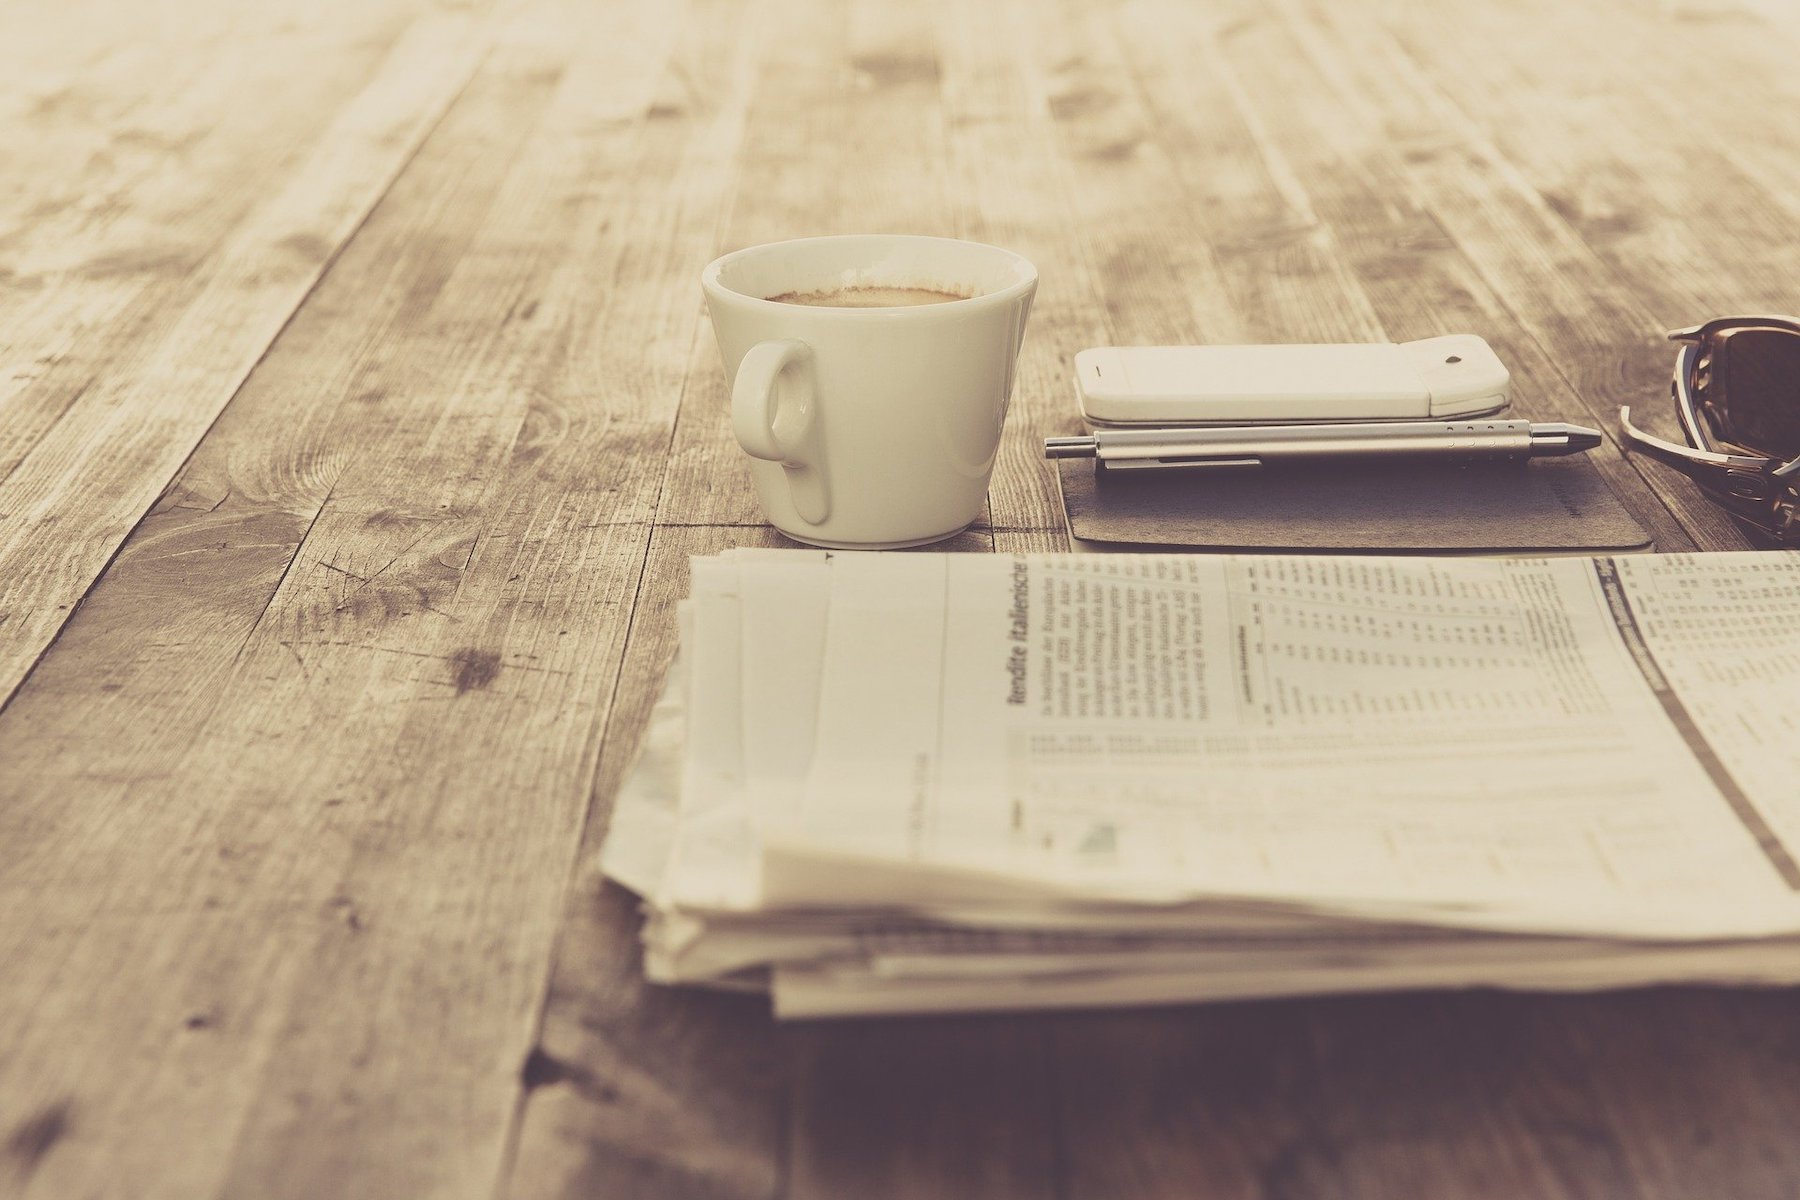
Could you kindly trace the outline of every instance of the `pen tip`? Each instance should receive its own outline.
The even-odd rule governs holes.
[[[1537,424],[1533,426],[1533,439],[1542,446],[1541,454],[1561,455],[1580,453],[1597,447],[1603,442],[1603,435],[1599,430],[1563,422]]]

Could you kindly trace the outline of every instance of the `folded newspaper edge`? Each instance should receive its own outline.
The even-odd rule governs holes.
[[[645,971],[656,982],[767,988],[781,1017],[1157,1003],[1416,987],[1604,988],[1668,981],[1773,984],[1800,981],[1800,651],[1800,554],[1750,553],[1506,560],[1192,555],[1006,556],[739,551],[695,560],[678,659],[615,808],[600,867],[645,899]]]

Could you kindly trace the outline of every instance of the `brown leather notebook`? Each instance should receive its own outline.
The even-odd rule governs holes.
[[[1591,464],[1582,458],[1545,458],[1522,463],[1345,464],[1279,467],[1104,472],[1085,460],[1059,460],[1060,479],[1071,535],[1082,542],[1196,549],[1397,553],[1598,553],[1647,549],[1652,538],[1619,502]]]

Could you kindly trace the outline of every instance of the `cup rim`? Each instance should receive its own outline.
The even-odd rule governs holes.
[[[1029,292],[1038,284],[1038,273],[1034,264],[1022,255],[1002,247],[966,239],[914,234],[861,233],[814,236],[754,244],[716,257],[702,271],[702,286],[709,297],[760,307],[790,311],[796,306],[742,292],[723,284],[720,274],[742,259],[788,247],[829,242],[880,241],[950,244],[975,248],[1004,256],[1019,270],[1019,278],[1002,289],[934,304],[860,307],[807,306],[805,311],[832,319],[858,320],[873,316],[891,318],[896,314],[908,314],[910,319],[926,319],[967,311],[967,306],[1006,304]]]

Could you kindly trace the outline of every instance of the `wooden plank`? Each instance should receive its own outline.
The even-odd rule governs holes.
[[[1745,121],[1745,113],[1777,111],[1800,102],[1800,83],[1791,70],[1796,26],[1771,29],[1743,12],[1741,20],[1703,20],[1677,6],[1527,4],[1516,9],[1518,25],[1496,22],[1488,10],[1471,11],[1454,27],[1440,27],[1437,14],[1422,6],[1387,10],[1393,34],[1410,56],[1495,141],[1602,255],[1663,293],[1708,303],[1742,303],[1757,296],[1791,302],[1779,279],[1798,253],[1782,222],[1800,214],[1800,136],[1787,121]],[[1505,54],[1476,54],[1504,36]],[[1602,129],[1606,137],[1570,136],[1573,129]],[[1611,52],[1599,57],[1586,50],[1602,38]],[[1719,282],[1750,293],[1711,294]],[[1586,158],[1588,171],[1573,170],[1572,156]],[[1684,136],[1684,131],[1703,129],[1709,136]]]
[[[1628,286],[1634,299],[1661,328],[1690,324],[1716,314],[1791,310],[1800,249],[1787,233],[1800,218],[1800,141],[1787,122],[1744,121],[1744,113],[1780,111],[1800,101],[1800,90],[1790,69],[1793,37],[1760,26],[1745,10],[1738,20],[1706,21],[1672,6],[1648,11],[1627,4],[1616,12],[1585,5],[1579,13],[1554,6],[1519,13],[1516,32],[1477,13],[1453,27],[1422,11],[1396,12],[1389,24],[1413,66],[1492,139],[1497,147]],[[1663,382],[1634,402],[1634,418],[1673,441],[1682,437]],[[1727,524],[1677,472],[1645,464],[1680,506],[1697,506],[1712,523]],[[1739,533],[1727,525],[1720,548],[1743,544]],[[1606,129],[1605,138],[1569,136],[1570,129]],[[1610,53],[1596,57],[1585,49],[1604,40]],[[1504,33],[1508,54],[1488,52]],[[1674,351],[1661,345],[1664,376]],[[1729,91],[1716,86],[1721,77],[1735,80]],[[1719,131],[1705,136],[1687,136],[1689,130]]]
[[[1625,82],[1634,64],[1683,92],[1710,73],[1770,70],[1779,49],[1731,46],[1731,21],[1693,29],[1698,66],[1664,44],[1663,6],[1532,11],[1545,31],[1510,42],[1507,18],[1378,6],[1387,29],[1317,5],[945,5],[923,11],[791,1],[775,11],[710,0],[675,14],[548,3],[507,28],[493,61],[366,223],[0,717],[0,961],[0,1194],[310,1194],[731,1195],[1393,1196],[1778,1195],[1800,1167],[1780,1118],[1793,1102],[1784,996],[1667,992],[1589,999],[1409,995],[1086,1016],[773,1027],[759,1002],[645,988],[636,970],[633,904],[594,876],[590,859],[665,661],[686,552],[771,543],[724,428],[719,370],[692,276],[721,244],[881,222],[1014,244],[1046,271],[987,527],[948,548],[1024,552],[1065,545],[1035,438],[1069,420],[1067,356],[1101,340],[1421,335],[1442,315],[1497,325],[1526,409],[1549,415],[1662,386],[1667,346],[1632,334],[1654,296],[1780,296],[1780,255],[1755,262],[1753,238],[1777,240],[1796,157],[1789,132],[1704,156],[1728,176],[1771,147],[1765,186],[1717,208],[1752,233],[1674,225],[1708,211],[1698,176],[1630,188],[1656,166],[1650,123],[1595,101],[1577,109],[1629,121],[1613,143],[1586,126],[1545,147],[1558,99],[1579,98],[1580,41],[1618,20],[1620,59],[1594,78],[1670,113],[1680,106]],[[172,238],[164,263],[132,257],[77,280],[44,247],[129,248],[142,230],[109,215],[39,214],[0,171],[0,265],[58,278],[49,306],[0,277],[0,335],[33,352],[1,381],[0,472],[87,446],[51,440],[67,420],[162,439],[134,393],[79,390],[99,366],[59,342],[60,313],[88,312],[124,364],[181,376],[159,347],[238,295],[218,276],[174,277],[239,243]],[[43,145],[43,164],[130,125],[171,138],[231,92],[232,68],[199,52],[152,70],[163,42],[93,59],[59,34],[63,57],[0,80],[0,112],[20,112],[94,70]],[[188,192],[150,142],[130,139],[64,179],[241,231],[309,147],[277,137],[241,191]],[[292,104],[348,88],[410,25],[392,8],[364,18],[321,8],[290,30],[292,44],[338,49]],[[216,175],[256,114],[241,113],[189,149]],[[1637,478],[1607,465],[1669,549],[1684,536]],[[422,60],[477,44],[477,30],[454,13],[412,51]],[[1737,545],[1714,515],[1676,500],[1702,545]],[[204,27],[225,42],[255,24],[220,8]],[[96,10],[68,9],[48,28],[80,31]]]
[[[1521,22],[1503,56],[1488,50],[1501,31],[1481,12],[1453,25],[1416,11],[1394,25],[1394,37],[1423,74],[1494,140],[1495,145],[1618,275],[1632,280],[1639,302],[1666,328],[1728,312],[1780,310],[1793,302],[1793,279],[1800,270],[1800,245],[1785,234],[1800,217],[1800,202],[1792,194],[1800,142],[1778,121],[1766,136],[1754,127],[1740,137],[1671,138],[1678,127],[1731,128],[1745,111],[1773,111],[1800,99],[1788,72],[1756,71],[1737,48],[1759,39],[1705,37],[1706,30],[1693,30],[1698,45],[1670,36],[1688,25],[1629,6],[1591,8],[1578,15],[1550,5],[1513,15]],[[1710,84],[1733,66],[1743,66],[1728,98]],[[1615,52],[1598,58],[1585,48],[1604,35]],[[1604,138],[1569,136],[1570,127],[1607,130]],[[1740,140],[1761,143],[1748,155]]]
[[[997,554],[1067,553],[1070,548],[1067,533],[1062,529],[1044,530],[996,530],[994,534],[994,549]]]
[[[1201,19],[1199,10],[1178,6],[1127,9],[1122,23],[1092,5],[1066,4],[1050,12],[1011,10],[1010,25],[1030,31],[1025,71],[1036,102],[1052,121],[1050,146],[1075,224],[1076,255],[1062,257],[1063,276],[1047,278],[1042,289],[1051,308],[1055,358],[1035,368],[1036,391],[1021,432],[1028,437],[1008,466],[1045,489],[1031,517],[1045,528],[1061,527],[1060,502],[1042,457],[1042,436],[1073,431],[1079,423],[1072,395],[1073,355],[1087,345],[1240,341],[1361,340],[1381,337],[1380,324],[1277,149],[1269,141],[1231,73],[1202,39],[1182,38]],[[1161,52],[1171,41],[1199,55],[1188,59]],[[990,33],[982,44],[1011,45]]]
[[[1065,3],[1046,11],[1025,4],[1010,9],[1010,23],[1025,43],[1033,88],[1055,123],[1060,155],[1068,164],[1070,202],[1084,236],[1085,255],[1096,283],[1110,345],[1179,344],[1200,341],[1233,342],[1245,340],[1209,243],[1197,234],[1188,196],[1165,152],[1150,134],[1141,102],[1121,85],[1121,51],[1098,16],[1085,13],[1080,3]]]
[[[1043,457],[1042,438],[1069,432],[1074,406],[1071,382],[1073,356],[1083,348],[1107,343],[1104,312],[1071,195],[1076,172],[1062,153],[1038,72],[1031,67],[1029,45],[1017,35],[1021,10],[1006,4],[941,5],[938,14],[940,79],[956,226],[960,236],[1007,247],[1027,256],[1039,270],[1040,280],[1016,372],[1014,393],[988,498],[995,529],[1059,528],[1063,521],[1052,466]]]
[[[1180,22],[1181,7],[1164,5],[1127,10],[1139,16],[1126,32],[1172,75],[1183,62],[1204,61],[1232,81],[1228,92],[1249,112],[1300,206],[1319,224],[1326,242],[1357,280],[1381,332],[1372,336],[1404,340],[1454,332],[1476,332],[1488,339],[1512,373],[1517,413],[1540,420],[1586,418],[1587,408],[1537,341],[1521,332],[1514,317],[1408,184],[1400,158],[1371,121],[1332,84],[1329,70],[1309,57],[1315,49],[1281,22],[1254,20],[1251,5],[1224,6],[1210,26]],[[1689,549],[1692,541],[1639,474],[1610,447],[1589,457],[1663,550]],[[1214,121],[1209,106],[1172,105],[1161,119],[1165,127]],[[1372,335],[1350,329],[1335,335],[1344,341]],[[1222,30],[1229,30],[1229,54],[1219,43]]]
[[[1613,430],[1619,404],[1639,404],[1666,391],[1670,357],[1659,324],[1638,299],[1638,284],[1609,268],[1485,135],[1430,82],[1381,24],[1348,20],[1328,6],[1284,0],[1275,19],[1285,19],[1362,133],[1358,146],[1380,142],[1397,151],[1409,195],[1429,212],[1512,315],[1519,329],[1537,341],[1588,410],[1590,424]],[[1681,485],[1662,487],[1648,478],[1693,541],[1702,548],[1739,548],[1746,544],[1742,534],[1718,509]],[[1631,466],[1642,475],[1657,468],[1632,459]]]
[[[61,1193],[131,1166],[176,1194],[490,1194],[502,1154],[660,478],[674,396],[644,387],[692,337],[695,312],[676,287],[712,226],[707,206],[671,222],[671,199],[705,199],[686,172],[734,117],[646,123],[681,15],[652,8],[581,20],[567,8],[526,15],[505,33],[491,65],[279,344],[139,544],[91,629],[71,627],[71,659],[52,656],[6,716],[8,745],[31,745],[2,818],[20,855],[6,865],[10,991],[0,1034],[9,1079],[0,1130],[66,1110],[66,1128],[35,1165],[35,1186]],[[730,77],[736,9],[709,7],[687,28],[705,47],[696,64]],[[337,411],[296,423],[288,414],[322,384]],[[215,586],[222,592],[193,614],[152,601]],[[136,640],[158,647],[94,677],[95,663]],[[209,538],[222,527],[250,542],[215,555]]]
[[[1791,996],[1744,991],[1666,988],[1584,997],[1518,996],[1477,993],[1333,1001],[1318,1014],[1316,1096],[1329,1118],[1320,1168],[1341,1170],[1355,1181],[1347,1195],[1388,1196],[1400,1170],[1419,1170],[1427,1194],[1701,1196],[1778,1194],[1796,1169],[1796,1153],[1779,1117],[1794,1085],[1769,1048],[1792,1040]]]
[[[1274,1094],[1259,1091],[1257,1101],[1291,1107],[1298,1127],[1265,1158],[1260,1173],[1274,1184],[1302,1195],[1331,1185],[1346,1197],[1377,1197],[1400,1185],[1427,1195],[1569,1197],[1635,1194],[1633,1177],[1614,1153],[1610,1129],[1577,1123],[1584,1119],[1585,1077],[1564,1046],[1557,1024],[1533,1019],[1546,1005],[1541,999],[1472,992],[1310,1000],[1263,1008],[1264,1030],[1304,1048],[1296,1073],[1279,1072],[1298,1089]],[[1251,1118],[1264,1129],[1274,1122]]]
[[[1047,1107],[1033,1103],[1047,1069],[1041,1039],[1018,1038],[992,1020],[972,1023],[957,1035],[932,1022],[783,1030],[780,1043],[791,1082],[787,1094],[784,1193],[796,1197],[834,1197],[865,1190],[874,1178],[889,1195],[936,1196],[972,1189],[992,1197],[1042,1195],[1053,1170]],[[802,136],[830,136],[844,148],[830,193],[798,196],[790,208],[775,207],[776,220],[814,223],[809,232],[837,232],[847,216],[855,228],[957,235],[959,207],[949,181],[938,12],[931,8],[906,8],[859,0],[847,7],[842,46],[814,60],[813,71],[838,71],[847,88],[833,97],[816,77],[811,83],[837,103],[807,97],[814,121]],[[765,157],[756,138],[765,127],[754,112],[746,141],[747,158],[732,232],[747,241],[769,240],[765,235],[742,233],[746,222],[767,220],[769,210],[748,200],[761,195],[751,165],[780,170],[780,159]],[[992,538],[978,530],[934,549],[992,551]],[[966,1105],[983,1099],[981,1122],[968,1122]]]
[[[804,37],[774,37],[760,56],[727,219],[717,233],[717,251],[791,238],[853,232],[892,232],[956,236],[943,165],[938,66],[929,10],[830,0],[785,0],[766,15],[777,28],[807,31]],[[662,524],[755,525],[763,522],[744,455],[729,430],[723,372],[709,326],[694,345],[658,521]],[[820,170],[818,154],[824,146],[833,148],[831,166]],[[693,264],[691,278],[696,299],[702,258]]]
[[[1452,300],[1460,314],[1505,317],[1454,247],[1443,240],[1421,211],[1401,209],[1378,191],[1361,144],[1341,151],[1360,167],[1354,173],[1336,169],[1336,104],[1244,6],[1201,15],[1187,5],[1142,5],[1120,10],[1120,41],[1133,47],[1131,70],[1140,81],[1157,138],[1198,174],[1188,182],[1221,245],[1213,250],[1233,307],[1266,341],[1424,336],[1437,306]],[[1392,1188],[1396,1161],[1419,1161],[1412,1179],[1429,1194],[1458,1195],[1471,1178],[1492,1180],[1496,1194],[1558,1194],[1516,1131],[1383,1145],[1379,1131],[1356,1143],[1324,1125],[1357,1105],[1317,1102],[1319,1045],[1336,1036],[1331,1004],[1231,1005],[1171,1012],[1069,1019],[1056,1026],[1053,1043],[1064,1171],[1061,1195],[1140,1197],[1181,1195],[1203,1179],[1209,1196],[1380,1195]],[[1399,1105],[1416,1092],[1365,1073],[1343,1083],[1342,1097],[1358,1088],[1378,1104]],[[1256,280],[1298,274],[1298,302]],[[1414,1121],[1432,1111],[1431,1101],[1404,1108]],[[1231,30],[1229,50],[1220,43],[1220,29]],[[1224,163],[1217,177],[1203,174],[1216,161]]]
[[[1106,66],[1130,83],[1130,93],[1143,111],[1144,135],[1161,145],[1190,203],[1195,232],[1207,240],[1220,267],[1224,301],[1237,316],[1247,340],[1259,342],[1357,342],[1384,339],[1382,325],[1355,275],[1347,268],[1330,226],[1321,221],[1305,185],[1270,129],[1271,116],[1250,100],[1246,89],[1259,83],[1257,66],[1239,62],[1235,42],[1229,54],[1190,7],[1164,5],[1126,10],[1105,41],[1097,36],[1088,43],[1130,47]]]
[[[0,615],[9,636],[0,641],[0,704],[14,690],[139,517],[146,511],[316,280],[338,246],[356,228],[466,77],[487,34],[477,12],[438,13],[410,26],[353,96],[295,153],[296,130],[269,140],[265,158],[236,163],[247,173],[254,200],[219,242],[195,257],[133,261],[130,270],[148,271],[164,281],[141,302],[160,311],[159,319],[123,318],[138,339],[117,347],[78,385],[66,371],[25,380],[54,398],[73,385],[79,395],[31,402],[30,410],[55,421],[40,437],[21,440],[29,451],[0,483]],[[188,180],[186,186],[231,191],[223,167]],[[117,312],[118,293],[107,283],[97,318],[101,330]],[[197,231],[218,215],[202,206],[195,218]],[[84,265],[105,275],[113,269],[105,258]],[[243,107],[246,99],[226,94],[219,102]],[[221,157],[245,147],[234,142],[218,149]],[[292,112],[313,116],[303,104]]]
[[[1070,168],[1072,199],[1098,270],[1110,333],[1117,344],[1268,341],[1364,340],[1381,336],[1380,324],[1277,146],[1266,136],[1260,115],[1243,101],[1241,84],[1209,39],[1193,36],[1210,21],[1204,11],[1175,5],[1129,10],[1124,21],[1112,21],[1104,10],[1068,2],[1055,20],[1018,20],[1034,31],[1033,59]],[[1161,49],[1172,42],[1201,55],[1183,62]]]
[[[654,538],[599,769],[579,881],[570,899],[532,1068],[509,1196],[623,1195],[694,1196],[833,1195],[877,1165],[857,1155],[856,1145],[880,1155],[897,1194],[939,1195],[978,1174],[994,1195],[1041,1193],[1047,1147],[1037,1101],[1044,1067],[1041,1038],[1013,1036],[998,1022],[978,1022],[950,1033],[931,1021],[904,1027],[882,1023],[809,1030],[772,1027],[765,1001],[646,986],[637,972],[637,904],[626,892],[601,880],[594,864],[617,783],[633,756],[675,646],[674,604],[687,593],[686,559],[739,545],[778,546],[784,540],[767,527],[665,527]],[[929,1091],[965,1104],[973,1089],[995,1101],[981,1123],[956,1122],[960,1106],[911,1104],[900,1098]],[[909,1063],[916,1090],[876,1086],[892,1062]],[[970,537],[964,548],[985,553],[991,547]],[[838,1135],[860,1129],[854,1147]]]
[[[1791,1190],[1800,1174],[1800,1152],[1784,1119],[1798,1099],[1790,1058],[1800,1027],[1795,1018],[1792,990],[1669,988],[1596,999],[1569,1016],[1564,1036],[1598,1084],[1586,1122],[1617,1128],[1624,1153],[1649,1196],[1778,1195]]]
[[[506,1195],[520,1197],[611,1196],[760,1197],[778,1194],[782,1168],[782,1127],[787,1079],[782,1045],[770,1027],[766,1000],[648,986],[638,967],[639,914],[634,896],[602,880],[594,863],[619,782],[633,757],[676,646],[675,604],[688,593],[687,559],[741,545],[775,546],[784,540],[765,527],[675,527],[656,530],[633,613],[628,647],[604,738],[577,881],[568,898],[540,1028],[524,1079],[526,1092]]]
[[[7,115],[9,136],[0,151],[9,170],[0,186],[0,246],[29,257],[28,275],[61,262],[80,263],[99,242],[114,253],[131,250],[130,237],[160,232],[159,248],[182,244],[206,231],[198,222],[157,229],[150,217],[181,217],[164,203],[181,187],[195,204],[247,205],[254,198],[233,187],[210,199],[201,188],[229,142],[252,155],[240,163],[239,182],[253,183],[277,152],[292,154],[319,130],[406,27],[418,21],[421,6],[404,1],[374,7],[329,0],[282,21],[218,0],[190,0],[179,16],[113,0],[66,4],[21,3],[0,12],[0,38],[16,67],[0,79],[0,111]],[[326,106],[311,114],[265,103],[235,112],[227,104],[263,96],[285,83],[295,99]],[[279,140],[259,155],[240,139],[257,129]],[[236,62],[216,52],[221,43],[252,52]],[[206,173],[181,184],[172,166]]]
[[[1777,1195],[1795,1168],[1795,1150],[1779,1131],[1781,1102],[1794,1086],[1771,1046],[1791,1044],[1791,1002],[1772,994],[1656,989],[1592,997],[1529,996],[1482,992],[1328,998],[1070,1018],[1055,1034],[1070,1197],[1185,1196],[1197,1178],[1218,1197],[1328,1196],[1374,1200],[1396,1194],[1481,1197]]]
[[[782,1031],[796,1070],[791,1162],[784,1193],[797,1199],[860,1195],[927,1200],[952,1195],[976,1195],[1000,1200],[1057,1195],[1060,1164],[1054,1130],[1055,1064],[1044,1019],[980,1017],[821,1022]]]
[[[1528,996],[1481,992],[1328,998],[1070,1018],[1056,1033],[1055,1054],[1068,1134],[1066,1192],[1071,1197],[1180,1196],[1204,1178],[1208,1197],[1330,1196],[1374,1199],[1397,1194],[1469,1197],[1778,1195],[1794,1170],[1795,1150],[1777,1129],[1793,1082],[1776,1047],[1792,1044],[1791,998],[1782,993],[1652,989],[1593,997]]]
[[[169,282],[256,198],[254,187],[220,187],[220,149],[243,161],[222,169],[233,181],[268,165],[255,151],[304,136],[365,79],[371,64],[355,46],[370,31],[380,40],[395,37],[406,14],[365,10],[359,19],[321,5],[320,18],[343,26],[343,42],[314,70],[293,81],[294,61],[323,31],[309,27],[269,38],[274,54],[253,64],[249,80],[240,64],[221,62],[211,51],[212,39],[268,34],[218,6],[193,10],[187,38],[174,38],[138,6],[106,5],[103,12],[19,5],[0,13],[0,42],[29,67],[0,82],[9,135],[0,147],[0,413],[0,479],[4,479],[92,380],[95,363],[75,361],[102,333],[110,350],[130,343],[143,323],[166,317]],[[223,99],[286,82],[306,88],[311,103],[297,112],[240,104],[221,118]],[[102,53],[80,32],[99,18],[140,53]]]
[[[9,472],[111,355],[122,357],[147,336],[165,335],[185,297],[183,276],[208,255],[323,132],[327,123],[366,83],[416,18],[401,4],[341,12],[324,4],[279,27],[227,5],[193,6],[183,23],[142,19],[143,10],[88,12],[77,6],[27,17],[17,5],[1,15],[0,43],[33,53],[34,35],[49,33],[48,78],[15,100],[17,111],[1,153],[9,186],[0,202],[0,357],[0,403],[9,413],[0,445],[0,477]],[[70,61],[91,55],[93,44],[78,33],[98,22],[116,27],[123,44],[78,69]],[[257,49],[243,58],[220,57],[214,47],[234,42]],[[292,106],[255,102],[271,94],[291,96]]]
[[[172,748],[188,742],[211,714],[244,646],[357,446],[398,437],[419,414],[389,401],[389,378],[404,360],[404,335],[446,288],[448,266],[470,252],[478,232],[475,217],[491,208],[519,142],[508,121],[459,118],[423,150],[359,235],[356,253],[336,263],[332,281],[283,334],[279,352],[263,361],[62,632],[55,650],[0,714],[0,739],[12,748],[0,765],[0,792],[40,802],[78,788],[107,787],[121,803],[134,782],[167,775]],[[489,86],[508,115],[543,103],[554,78],[514,71]],[[425,237],[409,214],[437,214]],[[27,808],[15,803],[0,818],[18,821]],[[441,214],[470,214],[452,222]]]
[[[1312,1109],[1306,1031],[1282,1005],[1247,1004],[1120,1014],[1088,1014],[1058,1018],[1051,1036],[1064,1167],[1060,1194],[1078,1200],[1114,1197],[1123,1200],[1190,1195],[1200,1186],[1209,1200],[1263,1200],[1273,1197],[1345,1194],[1317,1179],[1285,1190],[1280,1166],[1285,1152],[1302,1138]]]

